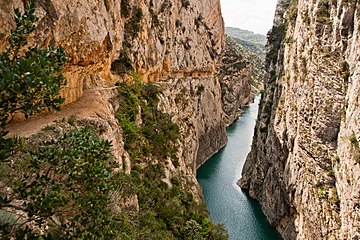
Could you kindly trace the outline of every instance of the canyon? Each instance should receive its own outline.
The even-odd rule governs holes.
[[[29,42],[38,47],[63,46],[68,60],[62,69],[67,82],[60,93],[66,99],[61,111],[56,113],[49,112],[26,120],[20,117],[6,127],[10,136],[24,137],[23,143],[32,147],[50,142],[55,144],[78,129],[89,126],[95,128],[101,138],[110,141],[114,172],[126,173],[118,184],[125,186],[110,194],[112,211],[120,215],[129,212],[131,217],[141,215],[143,204],[158,202],[165,209],[182,209],[202,202],[202,193],[195,176],[198,168],[227,143],[226,130],[241,114],[241,108],[251,102],[253,97],[253,67],[230,38],[225,36],[219,0],[182,1],[130,0],[75,0],[37,0],[36,4],[37,30],[29,36]],[[251,151],[247,158],[238,184],[260,203],[267,218],[285,239],[360,239],[360,166],[359,129],[360,29],[360,9],[358,0],[329,1],[325,0],[279,0],[272,30],[268,36],[265,81]],[[29,1],[5,0],[0,3],[0,52],[8,47],[9,32],[14,26],[13,9],[18,8],[23,12]],[[188,228],[199,229],[200,224],[208,224],[207,219],[197,215],[199,222],[189,218],[174,234],[186,234]],[[180,222],[182,216],[154,226],[159,232],[158,238],[170,236],[167,230]],[[5,184],[8,177],[0,180],[0,196],[12,196],[12,189]],[[128,238],[149,237],[149,229],[143,228],[141,234],[130,232]],[[157,182],[158,186],[150,185],[152,192],[144,192],[139,178],[146,183]],[[51,216],[52,221],[61,226],[67,221],[58,216]],[[17,211],[25,202],[15,198],[11,200]],[[163,202],[165,194],[176,195],[171,201]],[[223,239],[214,231],[210,234],[215,239]],[[173,216],[161,211],[165,220]],[[10,157],[14,163],[17,156],[23,156],[18,153]],[[135,224],[144,220],[130,218]],[[154,197],[155,201],[147,198],[145,193]],[[156,214],[146,212],[148,219]],[[164,140],[164,135],[168,134],[169,141]]]

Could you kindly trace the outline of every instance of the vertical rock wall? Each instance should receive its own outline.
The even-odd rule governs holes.
[[[36,2],[36,14],[39,19],[37,29],[35,33],[32,37],[34,43],[40,46],[59,45],[64,47],[69,62],[64,67],[64,74],[67,80],[67,84],[64,88],[62,94],[65,98],[67,103],[73,102],[83,95],[83,91],[87,82],[99,86],[111,86],[113,82],[110,72],[110,64],[116,53],[120,49],[123,29],[123,22],[120,16],[120,1],[116,0],[96,1],[97,0],[83,1],[79,0],[75,1],[68,0],[62,1],[46,1],[40,0]],[[4,1],[0,8],[1,19],[0,23],[2,27],[0,31],[0,50],[3,50],[6,46],[9,30],[14,26],[13,17],[13,9],[16,8],[24,9],[26,1]]]
[[[242,178],[239,183],[242,188],[248,189],[251,196],[259,200],[268,219],[281,233],[285,239],[360,239],[360,163],[359,159],[360,119],[359,97],[360,45],[360,3],[356,1],[295,0],[291,1],[281,0],[278,4],[273,30],[269,36],[267,59],[267,76],[251,151],[243,169]]]
[[[186,82],[180,78],[161,83],[160,86],[163,91],[161,96],[160,107],[163,111],[170,113],[173,117],[173,121],[179,125],[182,143],[180,149],[182,153],[183,162],[194,172],[210,157],[225,145],[227,141],[222,109],[220,85],[215,77],[198,77]]]

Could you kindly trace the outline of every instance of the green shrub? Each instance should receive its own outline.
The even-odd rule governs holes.
[[[360,163],[360,146],[359,141],[358,141],[356,136],[354,132],[349,138],[349,140],[354,148],[354,156],[356,163]]]
[[[121,17],[125,18],[129,18],[130,16],[130,11],[131,9],[129,4],[129,0],[120,0],[121,16]]]
[[[171,1],[169,0],[163,0],[165,1],[161,4],[160,8],[160,12],[162,13],[166,11],[169,11],[171,9],[172,5]]]
[[[129,6],[124,8],[126,10],[126,16],[124,28],[125,28],[125,36],[124,34],[125,39],[124,40],[125,44],[130,44],[130,42],[141,30],[141,22],[143,15],[142,9],[140,7],[136,7],[132,9]],[[122,12],[125,11],[125,10],[122,10]],[[125,14],[125,13],[121,13],[124,14]]]
[[[157,108],[158,100],[157,95],[159,91],[155,85],[149,84],[145,85],[138,82],[131,85],[120,84],[120,92],[118,96],[119,105],[119,109],[117,113],[117,117],[124,132],[125,138],[125,149],[129,151],[130,155],[136,159],[136,156],[151,156],[162,159],[175,154],[176,150],[176,142],[179,136],[179,129],[177,125],[172,122],[169,115],[158,110]],[[137,120],[142,120],[141,124],[137,123]]]
[[[153,164],[143,168],[136,166],[135,165],[130,176],[133,178],[132,182],[136,183],[137,195],[139,198],[139,204],[140,210],[137,216],[133,216],[130,220],[134,224],[128,232],[130,239],[148,238],[156,240],[155,236],[161,236],[161,239],[191,239],[191,237],[197,237],[194,239],[227,239],[223,227],[211,223],[208,219],[207,211],[205,206],[196,202],[191,193],[179,187],[168,188],[161,180],[165,175],[163,167],[159,164]]]
[[[349,140],[355,148],[359,148],[359,143],[355,134],[353,133],[354,134],[350,135]]]
[[[141,25],[140,23],[143,16],[143,13],[141,8],[136,8],[133,10],[133,14],[132,17],[130,21],[130,25],[129,25],[132,31],[135,31],[133,32],[138,33],[141,29]]]
[[[188,220],[182,228],[181,230],[182,234],[184,240],[197,240],[202,239],[201,232],[202,232],[202,228],[200,224],[194,220],[192,219],[190,220]]]
[[[287,11],[286,15],[286,19],[288,23],[294,27],[296,23],[296,21],[298,14],[298,0],[292,0],[290,4]]]
[[[11,154],[13,150],[14,144],[16,140],[11,138],[5,138],[5,136],[7,133],[7,131],[0,131],[0,162],[3,161],[5,161]]]
[[[176,167],[178,163],[175,155],[177,148],[176,143],[179,137],[179,127],[171,121],[171,117],[157,109],[159,89],[155,85],[136,82],[131,85],[119,84],[119,94],[117,98],[119,102],[119,109],[116,116],[124,132],[125,148],[129,154],[133,163],[131,174],[134,192],[138,197],[140,211],[137,215],[131,214],[127,216],[134,225],[127,225],[127,236],[121,236],[125,239],[182,239],[194,237],[198,239],[226,239],[226,234],[223,228],[209,222],[206,207],[196,202],[192,194],[185,189],[190,189],[190,183],[180,180],[180,176],[174,176],[171,180],[173,187],[169,188],[162,180],[165,176],[164,165],[166,160],[169,156]],[[147,159],[156,159],[158,163],[154,164]],[[184,230],[192,230],[187,232]]]
[[[114,174],[111,174],[111,143],[100,139],[94,130],[87,128],[73,130],[51,141],[43,141],[33,146],[26,144],[19,145],[18,151],[11,156],[12,161],[11,165],[13,169],[10,174],[0,180],[13,188],[14,193],[12,197],[25,203],[17,207],[27,214],[19,218],[24,224],[19,226],[15,224],[3,224],[1,228],[7,237],[15,237],[23,239],[51,239],[55,237],[63,239],[110,239],[114,238],[119,227],[119,222],[114,218],[108,205],[110,193],[114,185]],[[0,210],[8,207],[12,199],[7,196],[0,196]],[[47,226],[49,231],[35,231],[43,226]],[[31,226],[25,224],[32,222]],[[59,219],[54,223],[53,219]]]
[[[209,222],[206,208],[195,201],[191,192],[187,191],[192,185],[179,176],[174,176],[171,181],[175,187],[169,188],[163,180],[165,178],[164,161],[166,150],[170,154],[176,149],[173,143],[178,136],[178,129],[166,116],[162,122],[153,119],[164,118],[161,112],[152,112],[148,109],[146,113],[142,113],[144,108],[156,107],[158,102],[157,95],[159,90],[156,86],[137,83],[131,86],[121,85],[119,98],[128,102],[119,108],[123,110],[119,122],[123,124],[124,118],[131,125],[126,127],[125,142],[132,159],[136,159],[139,164],[133,163],[131,174],[115,173],[109,141],[99,139],[98,132],[89,127],[79,128],[79,121],[72,125],[65,120],[63,124],[78,128],[62,135],[52,133],[50,128],[44,135],[34,136],[30,139],[18,140],[13,139],[12,147],[6,154],[8,161],[0,162],[0,181],[13,189],[14,194],[8,196],[0,191],[0,211],[7,208],[12,200],[26,200],[26,203],[13,207],[22,209],[28,217],[16,218],[25,223],[34,220],[35,228],[25,224],[20,227],[16,222],[3,221],[0,212],[0,234],[6,237],[16,237],[20,239],[158,239],[183,239],[183,226],[189,225],[200,239],[225,239],[226,235],[223,228]],[[138,203],[134,203],[133,207],[117,205],[122,211],[113,211],[113,205],[119,203],[110,197],[114,195],[127,202],[137,195]],[[148,121],[154,125],[148,129],[150,135],[145,137],[142,126]],[[135,122],[141,105],[142,124]],[[165,141],[161,136],[163,129],[169,134],[169,141]],[[146,153],[153,159],[157,159],[159,163],[147,162]],[[42,225],[46,231],[36,231]],[[148,152],[144,152],[144,142],[148,148]],[[160,134],[155,139],[151,134]],[[129,111],[124,111],[123,107],[129,107]],[[131,151],[140,151],[135,154]],[[86,126],[92,125],[86,122]]]
[[[64,99],[58,96],[61,86],[66,83],[64,77],[61,73],[61,67],[66,61],[64,50],[60,47],[43,49],[36,46],[29,46],[27,39],[31,33],[35,32],[37,19],[35,12],[35,5],[32,0],[26,8],[24,13],[20,13],[19,9],[15,9],[15,29],[11,30],[9,41],[9,47],[0,56],[0,125],[4,126],[11,120],[12,116],[15,112],[20,112],[24,114],[26,118],[30,116],[41,112],[47,109],[59,109],[59,105],[64,102]]]
[[[330,2],[326,0],[321,0],[323,1],[320,1],[318,6],[317,13],[316,12],[317,19],[316,19],[319,24],[321,24],[326,25],[331,23],[330,18]]]
[[[330,189],[332,190],[332,194],[331,199],[330,199],[332,203],[336,205],[338,209],[336,210],[340,210],[340,205],[341,201],[339,195],[337,194],[337,190],[335,186],[334,188]]]
[[[350,75],[350,69],[349,65],[345,60],[342,64],[342,76],[345,83],[347,83],[349,81]]]

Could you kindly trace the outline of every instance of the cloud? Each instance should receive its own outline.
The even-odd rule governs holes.
[[[277,0],[221,0],[222,12],[226,26],[236,27],[247,30],[250,30],[257,33],[265,34],[271,29]]]

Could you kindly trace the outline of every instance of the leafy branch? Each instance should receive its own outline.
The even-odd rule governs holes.
[[[6,51],[0,54],[0,127],[5,127],[12,119],[13,114],[18,112],[24,114],[26,118],[32,115],[51,109],[59,110],[59,105],[63,103],[64,99],[58,96],[61,88],[65,83],[65,79],[61,72],[66,60],[64,49],[60,47],[39,48],[35,45],[30,47],[28,39],[31,34],[36,30],[36,23],[38,19],[35,14],[35,4],[32,0],[23,13],[19,9],[15,9],[15,29],[11,30],[8,42],[9,46]]]

